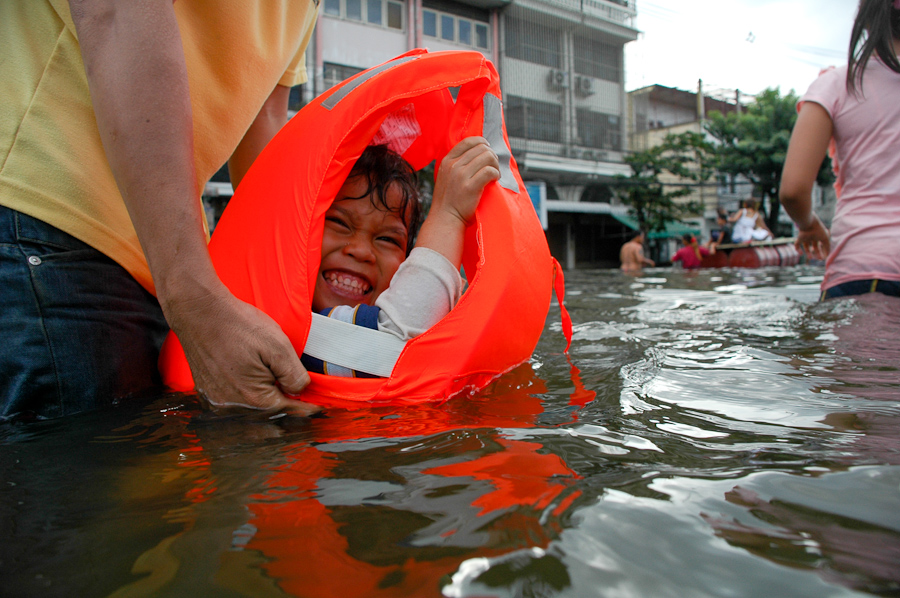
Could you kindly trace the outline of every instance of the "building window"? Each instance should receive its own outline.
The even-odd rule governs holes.
[[[423,35],[431,37],[437,37],[437,15],[434,11],[424,10],[423,13]]]
[[[403,13],[404,3],[391,0],[324,0],[323,10],[324,14],[353,21],[363,22],[389,28],[403,30]]]
[[[574,69],[576,73],[618,83],[622,81],[621,70],[621,46],[581,36],[574,36]]]
[[[288,110],[297,112],[305,105],[303,99],[303,91],[304,85],[302,84],[290,88],[288,106]]]
[[[387,2],[387,27],[394,29],[403,29],[403,5],[397,2]]]
[[[344,0],[346,10],[345,15],[347,19],[358,21],[363,21],[362,12],[362,0]]]
[[[505,21],[505,42],[506,52],[509,57],[555,68],[562,68],[561,33],[555,29],[513,17],[507,17]]]
[[[488,24],[482,22],[430,9],[423,9],[422,13],[423,21],[423,32],[425,36],[436,38],[483,50],[489,50]]]
[[[382,16],[382,0],[367,0],[367,20],[369,23],[381,25],[383,23]]]
[[[480,48],[487,49],[489,45],[488,40],[488,25],[480,23],[476,23],[475,26],[476,38],[475,43],[476,47]]]
[[[465,20],[460,20],[458,23],[458,39],[459,43],[467,45],[472,45],[472,22]]]
[[[561,106],[557,104],[528,99],[515,96],[508,96],[506,103],[506,120],[508,136],[552,142],[561,142],[561,132],[562,110]]]
[[[452,15],[440,14],[441,32],[441,38],[447,41],[456,41],[455,23],[456,19]]]
[[[364,69],[327,62],[323,66],[323,81],[326,89],[329,89],[354,75],[363,71]]]
[[[622,144],[620,120],[618,116],[582,109],[576,109],[577,133],[580,140],[579,145],[599,149],[621,151]]]

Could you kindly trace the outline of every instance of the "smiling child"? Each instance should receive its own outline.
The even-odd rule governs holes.
[[[462,295],[463,282],[459,273],[465,228],[471,223],[485,186],[500,177],[498,157],[483,137],[469,137],[457,144],[442,161],[438,172],[430,211],[416,237],[420,213],[415,172],[399,155],[384,146],[369,146],[356,163],[325,216],[321,262],[312,303],[313,310],[327,316],[392,334],[403,340],[408,340],[424,332],[447,314]],[[369,376],[304,355],[301,359],[308,370],[332,375],[365,377]],[[412,251],[408,249],[414,237],[417,241]]]

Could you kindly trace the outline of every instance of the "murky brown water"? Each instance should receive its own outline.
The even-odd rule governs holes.
[[[569,272],[567,306],[576,325],[572,352],[565,356],[555,307],[531,364],[520,368],[477,396],[432,407],[331,412],[308,421],[207,413],[191,395],[154,396],[63,421],[0,426],[0,596],[603,596],[614,597],[899,595],[900,576],[900,300],[878,296],[816,304],[821,268],[684,272],[656,268],[635,279],[614,271]]]

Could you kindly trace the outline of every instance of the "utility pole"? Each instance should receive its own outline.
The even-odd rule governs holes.
[[[702,79],[698,79],[697,104],[697,111],[698,121],[702,121],[705,120],[705,104],[703,94],[703,88]]]

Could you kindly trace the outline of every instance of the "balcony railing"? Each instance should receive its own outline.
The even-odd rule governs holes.
[[[621,24],[633,28],[636,15],[635,0],[541,0],[545,4],[562,8],[572,12]]]

